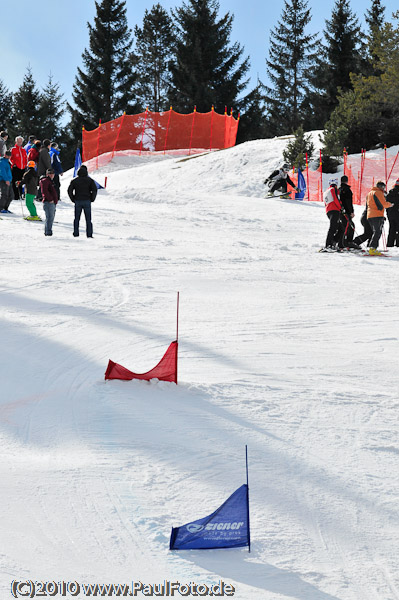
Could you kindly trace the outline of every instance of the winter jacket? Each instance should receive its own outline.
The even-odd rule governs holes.
[[[49,176],[40,178],[40,184],[42,195],[43,202],[54,202],[54,204],[57,204],[58,200],[57,192],[52,180]]]
[[[387,195],[386,200],[389,202],[393,204],[393,206],[387,209],[387,213],[388,219],[389,217],[394,215],[399,214],[399,185],[395,185],[389,192]]]
[[[14,167],[14,166],[22,170],[26,169],[27,163],[27,154],[24,148],[19,146],[14,146],[11,151],[11,159],[10,157],[11,166]]]
[[[59,156],[59,150],[52,149],[50,153],[51,159],[51,165],[54,170],[56,175],[60,175],[64,172],[63,171],[62,165]]]
[[[34,167],[30,167],[24,174],[22,180],[23,184],[25,184],[27,193],[36,196],[37,192],[38,180],[38,176]]]
[[[354,211],[353,206],[353,194],[351,189],[349,185],[345,183],[341,183],[341,186],[339,192],[339,198],[343,208],[348,216],[352,215]]]
[[[291,180],[287,172],[283,169],[278,169],[274,171],[273,171],[270,175],[265,181],[264,183],[266,184],[270,182],[275,182],[280,179],[286,180],[287,182],[290,186],[295,188],[296,184]]]
[[[39,149],[37,146],[33,145],[29,151],[28,154],[28,162],[30,161],[34,161],[37,165],[39,157]]]
[[[9,158],[3,157],[1,158],[0,159],[0,180],[3,181],[7,181],[11,182],[12,180],[12,175],[10,163],[8,159]]]
[[[384,209],[390,207],[390,204],[386,201],[385,196],[382,190],[375,186],[370,191],[367,196],[367,201],[366,199],[368,209],[367,212],[367,219],[384,216]]]
[[[42,147],[39,153],[38,165],[38,169],[37,170],[39,178],[46,175],[46,173],[47,169],[51,168],[51,161],[48,148],[46,147]]]
[[[7,149],[6,141],[0,135],[0,158],[4,156]]]
[[[78,177],[72,180],[68,188],[68,194],[72,202],[90,200],[92,203],[95,199],[97,194],[97,187],[93,179],[90,178],[87,174],[87,168],[83,165],[78,171]]]
[[[339,197],[338,189],[334,186],[330,186],[323,194],[323,198],[325,205],[327,215],[331,211],[341,211],[342,207]]]

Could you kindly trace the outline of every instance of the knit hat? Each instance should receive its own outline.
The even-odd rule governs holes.
[[[46,172],[47,175],[51,174],[55,174],[55,172],[53,168],[48,168]]]
[[[376,185],[376,187],[381,188],[385,188],[386,186],[384,182],[380,181],[378,181]]]
[[[341,183],[347,183],[348,181],[348,176],[344,175],[341,178]]]
[[[83,177],[88,175],[88,170],[86,165],[81,165],[77,173],[79,177],[80,176]]]

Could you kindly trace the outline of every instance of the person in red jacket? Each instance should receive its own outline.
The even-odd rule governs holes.
[[[330,226],[327,235],[324,251],[329,252],[335,251],[343,248],[343,239],[344,229],[343,222],[341,217],[343,209],[341,202],[339,198],[338,180],[334,178],[329,180],[329,188],[324,192],[323,197],[327,215],[330,221]]]
[[[50,168],[46,170],[46,176],[41,177],[40,181],[40,185],[44,211],[46,216],[44,236],[53,236],[52,227],[56,210],[56,205],[58,201],[58,197],[56,189],[53,183],[53,181],[55,174],[54,169]]]
[[[15,145],[11,151],[11,158],[10,160],[12,172],[12,182],[15,199],[16,198],[20,197],[20,183],[27,165],[27,155],[26,150],[22,147],[23,141],[23,137],[18,135],[15,139]]]
[[[39,152],[41,148],[41,144],[42,145],[40,140],[35,140],[34,144],[31,147],[28,153],[28,161],[34,161],[36,164],[36,170],[39,158]]]

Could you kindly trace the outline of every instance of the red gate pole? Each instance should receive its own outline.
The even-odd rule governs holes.
[[[122,116],[122,118],[120,126],[118,130],[118,131],[113,149],[111,160],[112,160],[115,154],[117,144],[119,140],[120,133],[123,126],[124,119],[126,114],[126,112],[124,112]]]
[[[310,197],[309,180],[309,170],[308,157],[308,153],[306,153],[306,165],[307,183],[307,191],[308,201],[310,201]]]
[[[177,385],[178,381],[178,376],[177,378],[178,372],[178,342],[179,322],[179,292],[177,292],[177,322],[176,337],[177,349],[176,347],[175,370],[175,378],[176,380],[175,382]]]
[[[85,132],[85,128],[83,125],[82,128],[82,150],[81,154],[82,164],[84,161],[84,150],[83,135],[84,130]]]
[[[99,122],[98,132],[97,149],[96,165],[96,169],[98,169],[98,165],[99,147],[100,140],[101,122],[101,118]]]
[[[388,146],[384,145],[385,159],[385,183],[387,187],[387,147]]]
[[[194,106],[193,117],[191,131],[190,137],[189,154],[190,156],[192,145],[192,141],[194,128],[194,124],[196,111],[196,106]]]
[[[164,150],[163,154],[165,155],[167,143],[168,134],[171,117],[172,110],[172,106],[170,106],[169,116],[168,118],[167,129],[165,139]]]
[[[320,148],[320,162],[319,166],[320,170],[320,202],[324,201],[323,200],[323,190],[322,171],[322,152]]]
[[[142,151],[143,139],[146,123],[148,112],[148,107],[147,105],[145,113],[145,117],[143,127],[141,139],[140,150],[139,155],[141,156]]]
[[[211,114],[211,118],[210,135],[210,146],[209,150],[211,151],[212,147],[212,143],[213,127],[213,121],[214,111],[214,107],[212,104]]]
[[[392,167],[388,176],[388,179],[387,184],[388,186],[388,182],[391,176],[393,170],[397,161],[399,155],[399,151],[396,156]]]

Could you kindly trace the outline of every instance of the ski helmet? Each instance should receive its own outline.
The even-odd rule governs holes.
[[[338,179],[336,178],[331,178],[329,181],[329,186],[338,186]]]
[[[36,165],[35,161],[28,161],[27,166],[29,168],[33,167],[33,169]]]

